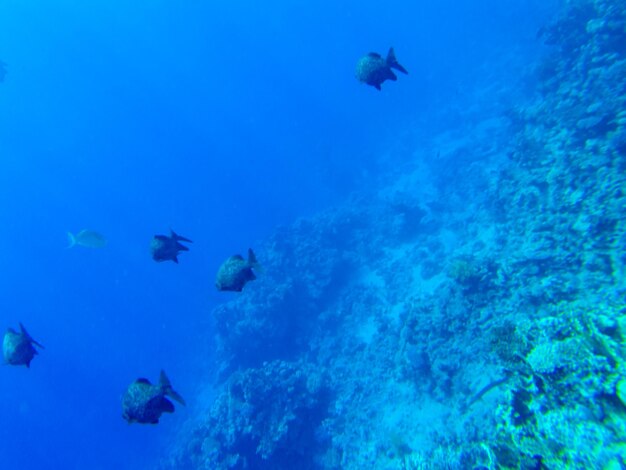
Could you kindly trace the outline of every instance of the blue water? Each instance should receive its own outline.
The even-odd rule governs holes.
[[[69,2],[4,1],[0,6],[0,57],[9,70],[0,88],[0,298],[0,327],[16,327],[19,320],[45,348],[28,369],[4,366],[0,371],[0,456],[3,468],[71,469],[152,468],[180,426],[197,411],[196,399],[215,366],[209,316],[212,308],[234,295],[215,292],[215,272],[224,258],[258,244],[278,227],[343,201],[352,191],[375,187],[381,177],[402,167],[425,135],[456,124],[454,110],[471,105],[476,89],[495,77],[506,83],[543,51],[534,35],[559,2],[529,1],[445,1],[221,2]],[[128,425],[121,417],[121,395],[137,376],[156,381],[162,368],[190,405],[164,417],[158,426]],[[359,57],[372,50],[385,54],[390,45],[410,74],[384,84],[382,92],[356,82],[353,69]],[[190,252],[180,255],[180,264],[153,262],[148,251],[151,236],[171,229],[193,240]],[[66,249],[66,232],[85,228],[100,231],[110,242],[103,250]]]

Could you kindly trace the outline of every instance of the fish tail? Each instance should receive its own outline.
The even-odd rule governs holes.
[[[72,233],[68,231],[67,234],[68,239],[68,243],[69,243],[67,247],[68,249],[74,247],[76,244],[76,238]]]
[[[22,335],[32,343],[44,349],[46,348],[41,344],[32,338],[32,337],[27,331],[21,322],[19,322],[20,330]],[[37,354],[37,351],[35,351],[35,354]]]
[[[186,242],[193,243],[192,241],[186,238],[179,235],[172,230],[170,228],[171,234],[171,238],[172,238],[177,241],[182,241]]]
[[[263,274],[264,272],[263,268],[258,262],[255,254],[251,248],[249,248],[248,251],[248,266],[251,268],[255,269],[258,273]]]
[[[405,74],[408,74],[408,71],[397,61],[393,47],[392,46],[389,50],[386,61],[388,66],[397,70]]]
[[[169,396],[183,405],[187,405],[185,401],[179,393],[174,390],[169,379],[163,370],[161,370],[160,377],[160,384],[162,388],[164,393]]]

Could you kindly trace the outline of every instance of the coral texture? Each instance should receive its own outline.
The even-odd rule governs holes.
[[[278,231],[257,254],[266,272],[239,297],[214,311],[221,374],[216,382],[217,396],[208,414],[192,433],[181,433],[179,446],[164,463],[164,468],[477,469],[522,469],[623,468],[626,464],[626,229],[626,3],[615,0],[568,1],[560,17],[540,31],[551,52],[533,71],[537,93],[524,103],[466,124],[464,139],[434,158],[432,148],[450,136],[444,135],[414,155],[414,167],[392,177],[382,189],[358,195],[343,205]]]

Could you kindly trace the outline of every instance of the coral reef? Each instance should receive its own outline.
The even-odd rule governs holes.
[[[478,469],[520,469],[623,468],[626,464],[626,236],[626,5],[616,0],[568,1],[560,17],[541,31],[540,37],[550,45],[551,52],[534,71],[538,82],[536,96],[502,113],[508,125],[490,116],[466,125],[464,142],[434,158],[429,148],[415,154],[415,167],[393,177],[384,188],[356,196],[343,205],[278,231],[257,254],[266,272],[239,297],[213,311],[221,372],[216,382],[216,399],[193,432],[181,433],[179,445],[163,463],[163,468]]]
[[[314,468],[314,462],[309,460],[315,453],[315,433],[326,411],[328,398],[322,375],[309,364],[276,361],[257,368],[235,373],[230,377],[223,392],[213,404],[205,423],[195,431],[183,453],[173,458],[169,464],[176,468],[238,469],[249,468],[265,469],[274,468]]]

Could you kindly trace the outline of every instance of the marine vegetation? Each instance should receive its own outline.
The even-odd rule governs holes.
[[[13,328],[8,328],[4,336],[3,343],[3,354],[5,363],[12,365],[25,365],[28,369],[32,360],[38,352],[33,345],[43,348],[45,347],[32,338],[21,323],[19,323],[20,328],[20,332],[16,332]]]

